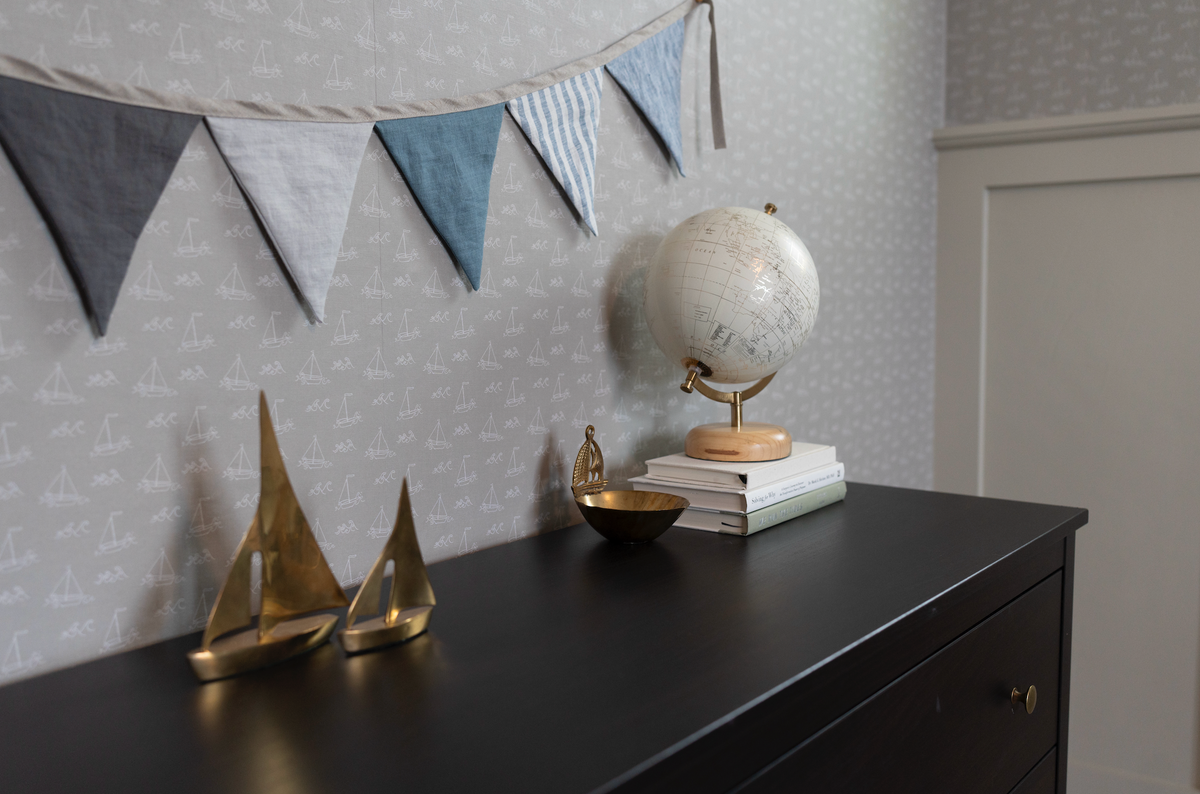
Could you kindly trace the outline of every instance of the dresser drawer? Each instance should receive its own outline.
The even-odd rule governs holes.
[[[1057,734],[1062,572],[1048,578],[739,786],[737,792],[942,792],[1007,793],[1054,747]],[[1037,702],[1033,715],[1009,701],[1014,686],[1024,691],[1031,684],[1037,687]]]

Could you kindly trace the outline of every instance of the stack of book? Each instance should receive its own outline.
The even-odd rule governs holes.
[[[844,464],[837,461],[835,446],[794,442],[791,456],[775,461],[748,463],[700,460],[678,453],[647,461],[647,474],[629,479],[633,489],[641,491],[656,491],[681,496],[691,502],[674,526],[732,534],[748,535],[842,500],[845,495]]]

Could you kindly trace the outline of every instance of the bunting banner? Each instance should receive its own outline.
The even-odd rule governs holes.
[[[97,335],[104,336],[136,244],[200,118],[196,116],[146,108],[131,107],[0,77],[0,143],[54,238]]]
[[[602,91],[602,68],[598,68],[537,92],[509,101],[508,108],[527,138],[561,186],[581,218],[594,234],[598,234],[593,205],[598,126]]]
[[[681,175],[685,176],[681,152],[682,138],[680,126],[682,59],[684,39],[684,21],[679,20],[641,45],[614,59],[606,67],[609,73],[630,98],[665,146]]]
[[[373,123],[334,124],[219,118],[205,118],[213,138],[313,319],[324,322],[324,304],[348,219],[355,182]]]
[[[482,266],[491,176],[496,154],[504,105],[443,115],[376,122],[376,131],[407,183],[420,208],[451,257],[468,278],[473,288],[478,291]]]
[[[715,149],[725,148],[712,0],[687,0],[598,52],[512,84],[464,96],[368,106],[318,106],[211,98],[161,91],[39,65],[0,54],[0,143],[54,238],[97,335],[104,336],[137,241],[199,119],[203,119],[311,321],[320,322],[350,210],[353,188],[372,128],[377,132],[435,233],[475,290],[480,286],[490,181],[505,106],[551,173],[584,225],[599,234],[593,205],[603,71],[607,69],[652,128],[683,176],[680,87],[685,15],[699,3],[710,6],[710,101]]]

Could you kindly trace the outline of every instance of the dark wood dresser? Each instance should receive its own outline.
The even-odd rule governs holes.
[[[1074,533],[1088,518],[1085,510],[854,484],[844,502],[745,539],[675,528],[645,547],[617,547],[582,525],[429,566],[438,599],[430,632],[406,645],[348,659],[333,645],[272,669],[206,685],[196,684],[183,654],[199,642],[196,634],[0,688],[0,778],[5,792],[363,792],[948,792],[1044,794],[1065,791]],[[1011,698],[1033,685],[1038,695],[1032,714]]]

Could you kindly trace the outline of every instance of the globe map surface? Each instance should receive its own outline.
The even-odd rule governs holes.
[[[805,245],[789,227],[761,210],[731,207],[708,210],[683,221],[664,238],[649,265],[644,288],[644,314],[654,339],[667,357],[685,367],[697,360],[713,374],[702,373],[705,379],[723,383],[746,383],[776,372],[795,355],[814,327],[819,305],[819,284],[815,265]]]

